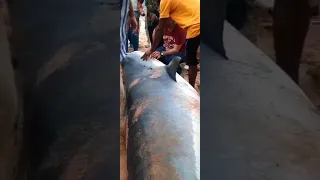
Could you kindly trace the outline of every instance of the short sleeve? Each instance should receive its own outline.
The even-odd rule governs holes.
[[[161,0],[160,3],[160,19],[165,18],[169,18],[170,16],[170,1],[172,0]]]

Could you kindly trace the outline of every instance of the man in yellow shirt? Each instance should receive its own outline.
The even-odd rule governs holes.
[[[186,30],[187,34],[186,57],[186,62],[189,67],[188,73],[189,79],[189,83],[194,87],[197,74],[197,63],[198,65],[197,56],[197,50],[200,44],[200,0],[160,0],[160,18],[158,26],[155,30],[154,37],[151,48],[146,51],[142,57],[145,61],[156,49],[163,36],[164,30],[170,18],[175,21],[177,25]]]

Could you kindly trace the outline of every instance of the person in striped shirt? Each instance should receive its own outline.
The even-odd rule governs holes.
[[[132,27],[133,31],[133,32],[137,32],[138,26],[138,24],[134,14],[134,12],[131,0],[120,0],[120,7],[121,11],[120,18],[120,62],[122,61],[126,54],[127,38],[129,24]]]

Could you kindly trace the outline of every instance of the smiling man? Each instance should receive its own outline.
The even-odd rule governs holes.
[[[154,37],[151,48],[146,51],[142,58],[143,59],[148,59],[151,54],[155,51],[164,34],[164,29],[167,25],[171,18],[178,26],[186,30],[187,35],[186,36],[187,40],[186,55],[186,63],[189,67],[188,73],[189,79],[189,83],[194,87],[197,74],[197,63],[198,65],[197,56],[197,50],[200,44],[200,0],[160,0],[160,18],[158,26],[155,30]]]

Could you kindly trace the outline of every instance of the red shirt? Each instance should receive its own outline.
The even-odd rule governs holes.
[[[164,46],[166,50],[171,49],[175,46],[173,45],[182,45],[179,51],[185,53],[186,49],[185,42],[186,44],[186,31],[178,26],[177,24],[174,30],[170,32],[168,28],[164,28],[164,35],[163,37],[164,43],[163,47]]]

